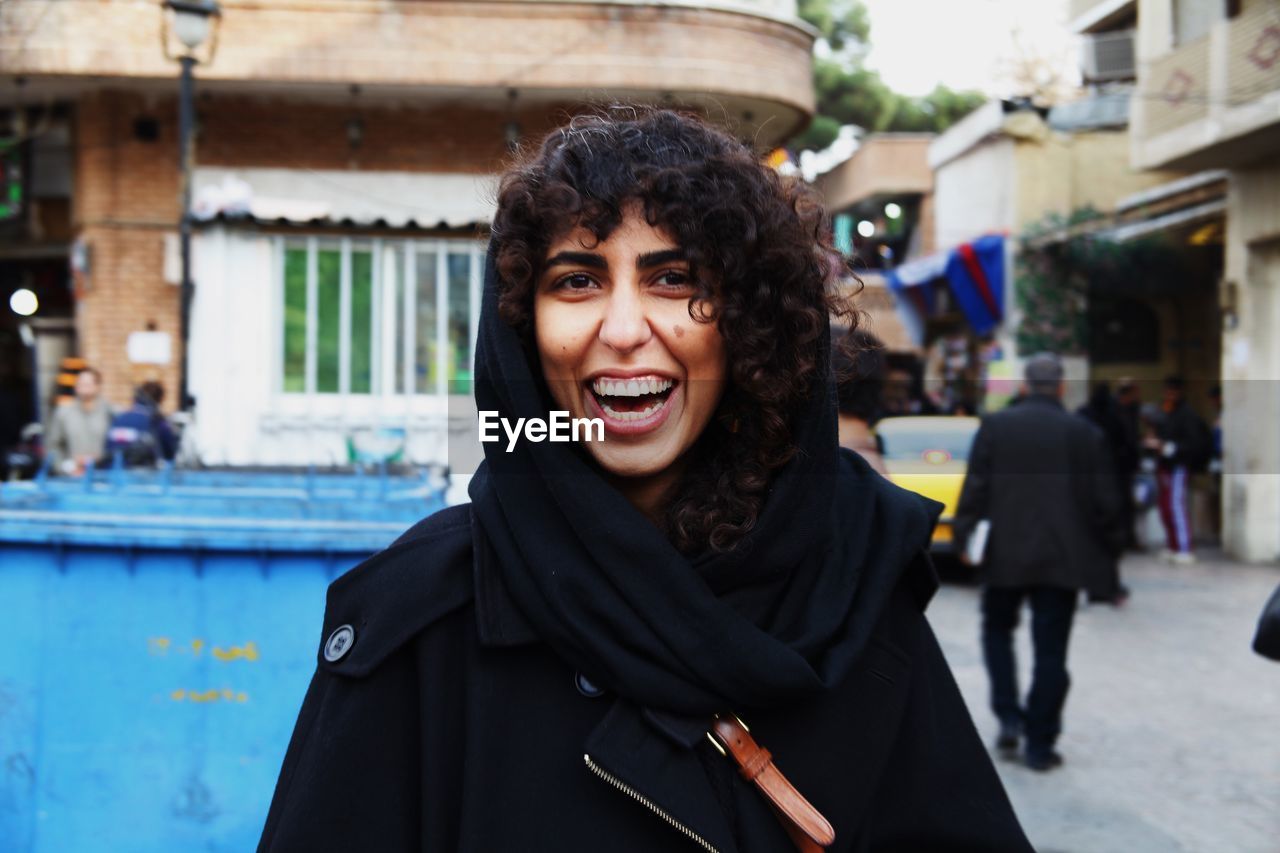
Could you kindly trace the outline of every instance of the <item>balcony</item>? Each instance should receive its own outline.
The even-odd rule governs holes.
[[[707,106],[732,116],[749,130],[764,127],[762,143],[783,138],[801,127],[814,108],[810,63],[813,31],[796,17],[794,0],[714,0],[707,2],[556,2],[545,0],[421,2],[417,0],[221,0],[223,13],[215,62],[200,69],[202,90],[331,99],[345,97],[352,84],[360,84],[363,95],[422,106],[443,102],[502,106],[510,89],[518,89],[522,105],[555,104],[604,98],[657,100]],[[171,88],[176,69],[160,52],[161,13],[156,2],[81,0],[10,0],[0,5],[0,68],[27,79],[27,92],[36,97],[72,96],[89,88]]]
[[[1132,112],[1132,158],[1134,167],[1179,169],[1230,168],[1244,165],[1280,150],[1280,18],[1271,4],[1259,3],[1233,19],[1217,22],[1205,36],[1139,65],[1139,80]]]
[[[867,137],[850,158],[818,178],[817,185],[829,210],[842,210],[881,196],[920,195],[930,192],[933,186],[933,175],[927,160],[928,149],[934,138],[934,134],[885,133]]]

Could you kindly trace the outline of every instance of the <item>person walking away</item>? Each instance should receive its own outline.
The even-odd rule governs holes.
[[[1195,561],[1192,545],[1192,530],[1188,507],[1188,484],[1190,473],[1206,466],[1211,450],[1211,440],[1208,428],[1185,401],[1185,382],[1181,377],[1171,376],[1164,381],[1163,417],[1158,426],[1156,435],[1145,440],[1157,459],[1157,487],[1160,515],[1165,531],[1168,548],[1162,556],[1177,564],[1189,564]]]
[[[1045,772],[1063,763],[1055,745],[1062,728],[1062,712],[1070,682],[1066,666],[1068,644],[1079,590],[1105,595],[1111,582],[1107,567],[1125,546],[1119,503],[1104,436],[1090,424],[1066,411],[1061,403],[1064,370],[1056,355],[1036,354],[1026,363],[1024,397],[1018,405],[985,417],[975,437],[954,524],[960,553],[965,555],[968,538],[982,519],[990,524],[982,565],[982,643],[991,686],[991,706],[1001,725],[996,748],[1006,759],[1018,758],[1022,737],[1026,737],[1021,759],[1032,769]],[[1024,705],[1019,697],[1013,639],[1023,601],[1030,602],[1034,662],[1031,686]]]
[[[857,453],[880,475],[888,476],[881,449],[872,428],[881,415],[881,399],[884,382],[885,364],[882,343],[874,336],[859,329],[847,334],[842,344],[833,347],[833,358],[837,383],[838,439],[840,445]]]
[[[1121,509],[1126,525],[1126,549],[1136,551],[1144,550],[1137,534],[1138,507],[1136,481],[1142,465],[1142,438],[1143,428],[1141,412],[1142,406],[1141,395],[1137,382],[1130,378],[1123,378],[1118,382],[1115,394],[1116,412],[1125,431],[1128,455],[1116,461],[1117,468],[1123,468],[1127,471],[1121,503]]]
[[[1222,532],[1222,518],[1223,432],[1222,419],[1223,409],[1222,386],[1216,384],[1209,389],[1209,397],[1212,415],[1212,421],[1209,431],[1210,449],[1208,455],[1207,469],[1208,475],[1210,528],[1213,536],[1220,540]]]
[[[101,396],[101,374],[95,368],[85,368],[76,375],[73,399],[61,403],[52,412],[46,432],[45,449],[52,470],[65,475],[76,476],[82,473],[90,462],[96,462],[102,455],[105,440],[113,415],[111,407]]]
[[[162,459],[171,461],[175,455],[178,441],[176,435],[159,410],[164,394],[164,388],[159,382],[149,381],[139,386],[135,391],[133,407],[113,417],[107,436],[106,456],[114,461],[116,454],[120,454],[126,467],[153,467]]]
[[[1101,431],[1107,442],[1122,520],[1126,534],[1126,548],[1132,540],[1133,518],[1132,481],[1138,466],[1138,447],[1136,433],[1131,433],[1126,424],[1119,405],[1112,396],[1108,382],[1098,382],[1094,387],[1087,403],[1078,409],[1077,413]],[[1091,597],[1091,601],[1107,602],[1120,606],[1129,598],[1129,591],[1120,580],[1119,559],[1111,560],[1112,590],[1106,596]]]

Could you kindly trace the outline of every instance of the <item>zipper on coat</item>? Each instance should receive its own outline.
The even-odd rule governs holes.
[[[717,849],[696,833],[676,820],[669,814],[633,788],[620,780],[594,762],[590,755],[584,754],[585,764],[591,772],[615,788],[635,800],[660,817],[672,827],[697,843],[711,853],[718,853]]]

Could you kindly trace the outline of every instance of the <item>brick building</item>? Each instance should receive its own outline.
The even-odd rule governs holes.
[[[392,430],[417,462],[441,457],[449,406],[470,397],[470,366],[484,239],[495,181],[514,141],[533,139],[582,105],[601,100],[642,100],[698,108],[766,148],[801,129],[814,109],[809,67],[813,33],[797,19],[793,0],[701,2],[426,2],[422,0],[223,0],[213,56],[197,67],[197,134],[193,155],[195,291],[188,349],[194,456],[206,464],[296,464],[346,461],[362,438]],[[76,353],[104,371],[108,397],[122,405],[136,381],[157,377],[170,391],[166,408],[176,405],[180,359],[176,64],[165,55],[166,13],[158,0],[12,0],[0,6],[0,53],[11,160],[20,161],[22,208],[0,224],[0,263],[11,279],[33,283],[43,306],[26,324],[34,333],[38,376],[23,374],[46,399],[57,358]],[[7,361],[25,361],[18,319],[6,311],[0,334]],[[147,330],[171,352],[130,355],[130,338]]]

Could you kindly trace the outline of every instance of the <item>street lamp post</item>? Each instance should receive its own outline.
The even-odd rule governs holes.
[[[179,218],[181,274],[180,295],[180,330],[181,346],[179,408],[185,412],[191,408],[188,382],[190,311],[194,287],[191,275],[191,171],[194,130],[194,68],[198,61],[196,52],[213,33],[214,37],[206,61],[211,60],[216,44],[216,25],[220,18],[220,10],[216,0],[164,0],[165,23],[186,50],[175,56],[170,52],[168,31],[164,38],[166,55],[180,63],[179,117],[180,214]]]

